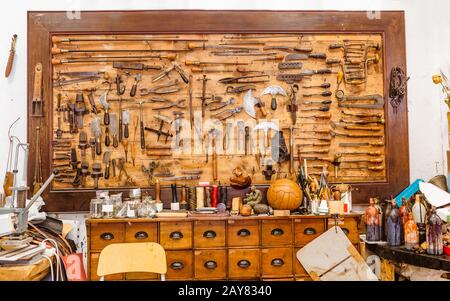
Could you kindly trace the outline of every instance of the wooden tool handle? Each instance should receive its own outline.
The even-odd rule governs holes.
[[[361,130],[376,131],[380,130],[380,128],[374,127],[366,127],[354,125],[348,125],[344,127],[346,128],[344,129],[355,130]]]
[[[259,108],[262,116],[265,117],[267,116],[267,112],[262,103],[258,104],[260,105],[257,105]]]
[[[63,38],[56,36],[52,36],[52,43],[68,42],[71,41],[67,38]]]
[[[155,202],[157,203],[161,203],[161,201],[160,197],[161,193],[160,181],[161,180],[157,179],[155,181]]]
[[[105,179],[109,179],[110,175],[110,167],[108,163],[105,168],[104,180]]]
[[[382,154],[381,151],[371,151],[373,152],[369,152],[367,153],[371,156],[378,156]]]
[[[106,127],[105,130],[105,146],[109,146],[110,144],[109,129],[109,127]]]
[[[41,100],[42,98],[42,65],[41,63],[37,63],[35,66],[34,86],[33,99],[34,100]]]
[[[137,87],[137,83],[138,85],[137,81],[135,81],[132,86],[131,90],[130,91],[130,96],[133,97],[136,95]]]
[[[177,56],[177,54],[175,53],[171,53],[173,54],[161,55],[160,58],[163,58],[171,60],[175,60]]]
[[[217,154],[214,152],[212,156],[213,172],[213,180],[216,181],[217,181],[218,177],[218,171],[217,158]]]
[[[10,51],[7,64],[5,71],[5,76],[6,78],[10,75],[12,68],[14,60],[15,52],[14,50],[10,50]]]
[[[56,65],[61,64],[65,61],[62,60],[53,58],[51,61],[53,65]]]
[[[191,71],[195,73],[199,73],[203,72],[203,68],[198,67],[195,67],[191,68]]]
[[[185,65],[192,65],[199,66],[201,64],[200,61],[193,61],[187,60],[186,62],[185,60]]]
[[[66,53],[70,51],[62,49],[55,47],[54,46],[51,50],[51,53],[53,54],[57,54]]]
[[[145,149],[145,134],[143,121],[140,121],[140,139],[141,149]]]
[[[384,167],[382,166],[375,166],[371,167],[368,167],[368,170],[375,171],[379,171],[384,170]]]
[[[102,145],[100,137],[99,139],[97,139],[95,146],[95,151],[97,155],[101,155],[102,151]]]
[[[377,159],[372,159],[368,160],[368,162],[373,163],[382,163],[383,161],[383,159],[379,158]]]

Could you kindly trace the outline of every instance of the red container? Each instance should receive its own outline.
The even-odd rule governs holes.
[[[211,202],[211,206],[217,208],[218,202],[218,185],[212,185]]]
[[[449,255],[450,255],[450,246],[444,246],[443,248],[444,254]]]

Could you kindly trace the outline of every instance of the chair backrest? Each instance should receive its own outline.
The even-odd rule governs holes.
[[[97,270],[97,275],[101,277],[112,274],[131,272],[147,272],[158,273],[164,275],[167,271],[165,250],[159,243],[121,243],[111,244],[104,248],[100,254]]]

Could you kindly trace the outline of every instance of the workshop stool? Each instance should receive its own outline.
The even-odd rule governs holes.
[[[120,273],[135,272],[145,272],[161,274],[161,281],[165,281],[165,275],[167,270],[166,261],[166,254],[164,248],[158,243],[149,242],[147,243],[121,243],[111,244],[105,247],[100,253],[97,271],[97,275],[100,276],[100,281],[103,281],[105,275]]]

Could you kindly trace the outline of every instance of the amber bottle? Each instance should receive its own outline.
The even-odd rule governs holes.
[[[407,249],[411,249],[419,243],[419,234],[417,225],[414,220],[413,218],[413,214],[411,212],[408,214],[408,218],[404,225],[405,246]]]
[[[380,239],[379,215],[378,209],[375,206],[375,202],[373,198],[370,198],[369,202],[369,206],[366,210],[365,212],[366,226],[366,240],[369,241],[379,241]]]

